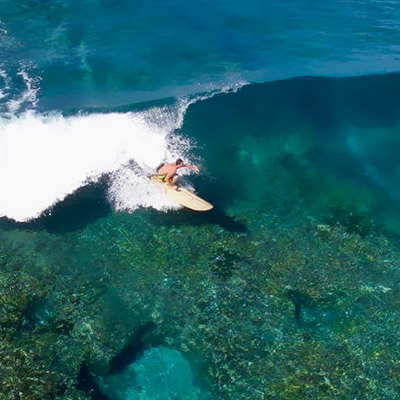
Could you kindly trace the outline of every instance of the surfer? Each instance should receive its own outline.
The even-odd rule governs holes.
[[[166,163],[157,169],[157,178],[163,182],[165,182],[169,185],[173,187],[177,187],[177,182],[179,178],[177,174],[177,170],[184,167],[193,170],[197,173],[199,172],[199,168],[196,166],[184,163],[182,159],[178,158],[175,163]]]

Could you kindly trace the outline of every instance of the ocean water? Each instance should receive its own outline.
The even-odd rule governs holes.
[[[0,0],[0,278],[1,328],[0,393],[4,398],[153,400],[184,399],[394,399],[400,397],[398,361],[399,254],[400,151],[400,5],[393,1],[326,1],[318,4],[305,0],[277,2],[150,1]],[[194,213],[175,204],[148,179],[160,164],[179,157],[200,167],[200,174],[183,171],[180,182],[215,205],[211,213]]]

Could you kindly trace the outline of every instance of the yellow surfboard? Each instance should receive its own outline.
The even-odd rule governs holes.
[[[195,211],[207,211],[212,209],[213,205],[186,189],[181,187],[179,187],[176,189],[170,187],[164,182],[153,176],[151,179],[165,189],[165,193],[176,202],[185,207]]]

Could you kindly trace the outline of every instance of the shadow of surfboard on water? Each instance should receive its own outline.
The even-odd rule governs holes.
[[[45,230],[50,233],[61,234],[73,232],[83,229],[89,224],[108,216],[112,213],[112,208],[107,198],[108,178],[104,176],[99,182],[89,184],[79,189],[45,212],[38,218],[28,222],[18,222],[4,217],[0,219],[0,228],[6,230],[19,229],[37,231]],[[154,225],[192,225],[197,226],[209,224],[216,224],[231,232],[247,232],[246,227],[225,214],[222,207],[225,201],[216,195],[219,190],[227,195],[225,190],[221,191],[215,184],[208,185],[200,178],[195,185],[199,185],[199,193],[205,194],[214,206],[213,210],[206,212],[197,212],[185,209],[174,212],[160,212],[150,209],[143,210]]]
[[[226,205],[231,203],[234,197],[234,190],[222,179],[215,179],[207,182],[203,177],[198,177],[192,176],[190,181],[196,189],[196,194],[205,200],[211,203],[214,207],[211,211],[197,212],[184,208],[177,211],[169,212],[164,212],[152,211],[150,215],[152,223],[157,225],[172,226],[182,226],[186,225],[199,226],[213,224],[218,225],[229,232],[244,233],[248,231],[246,226],[225,213],[224,208]]]
[[[248,231],[245,225],[226,215],[222,209],[217,206],[211,210],[206,212],[197,212],[187,209],[179,209],[181,210],[166,213],[164,212],[152,211],[150,215],[150,219],[153,224],[163,226],[186,226],[184,225],[199,226],[213,224],[218,225],[225,230],[230,231],[228,232],[244,233]]]

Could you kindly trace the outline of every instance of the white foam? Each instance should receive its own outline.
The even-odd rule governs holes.
[[[5,24],[1,19],[0,22],[0,38],[2,35],[3,39],[6,35],[7,37],[8,31],[5,27]]]
[[[0,184],[3,192],[0,198],[0,215],[20,221],[24,221],[37,217],[50,206],[74,191],[87,182],[97,180],[103,173],[112,173],[112,184],[110,190],[110,198],[118,209],[133,210],[140,206],[164,209],[173,206],[167,197],[147,178],[163,160],[172,160],[178,156],[185,157],[190,149],[190,142],[172,132],[181,122],[182,104],[176,110],[156,108],[140,113],[116,113],[83,115],[71,117],[64,117],[60,115],[39,115],[31,112],[9,119],[0,119]]]
[[[26,70],[31,67],[27,66],[21,66],[17,74],[23,81],[25,86],[25,90],[16,98],[9,100],[7,104],[7,107],[10,114],[14,114],[21,109],[22,104],[27,104],[31,110],[36,107],[38,101],[37,94],[39,90],[39,83],[41,79],[39,76],[30,76]]]
[[[2,78],[3,82],[3,86],[0,90],[0,99],[5,98],[8,94],[8,92],[10,88],[10,80],[5,70],[1,70],[0,68],[0,77]]]
[[[150,175],[154,174],[156,168],[163,161],[173,161],[179,158],[183,158],[188,162],[192,162],[190,154],[190,149],[194,147],[195,143],[184,136],[175,134],[174,131],[181,127],[187,107],[193,102],[189,100],[181,99],[172,107],[157,107],[147,110],[143,115],[147,127],[153,132],[158,132],[164,139],[163,156],[157,155],[150,168],[146,165],[135,160],[135,164],[118,169],[113,175],[112,183],[109,189],[109,196],[116,210],[127,210],[132,212],[139,207],[150,207],[164,211],[179,208],[170,198],[166,196],[163,190],[148,179]],[[180,172],[183,175],[189,172],[184,170]]]
[[[109,190],[110,198],[114,206],[118,210],[127,210],[131,212],[140,207],[151,207],[162,211],[179,208],[179,206],[166,196],[163,190],[146,176],[134,169],[123,168],[114,174],[112,184]]]

